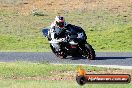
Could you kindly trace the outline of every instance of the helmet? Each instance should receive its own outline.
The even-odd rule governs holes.
[[[64,22],[65,23],[64,17],[60,16],[56,16],[55,21],[57,26],[61,28],[65,27],[64,26]]]

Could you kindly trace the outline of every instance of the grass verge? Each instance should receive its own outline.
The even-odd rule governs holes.
[[[35,63],[21,62],[17,62],[15,63],[0,63],[0,76],[4,78],[8,78],[21,77],[38,77],[36,76],[41,77],[49,76],[53,75],[53,72],[57,74],[56,72],[60,72],[71,71],[74,73],[75,71],[75,74],[78,66],[74,65],[54,65],[47,63],[43,62],[39,63]],[[106,68],[99,68],[88,66],[82,66],[86,69],[92,71],[106,70]],[[60,74],[58,73],[58,75],[62,75]]]

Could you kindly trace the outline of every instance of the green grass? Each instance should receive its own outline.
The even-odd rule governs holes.
[[[129,15],[130,11],[114,14],[109,11],[102,10],[98,10],[98,11],[81,12],[81,11],[65,13],[63,14],[68,22],[82,27],[86,32],[88,39],[87,41],[91,44],[96,51],[132,51],[132,17]],[[46,14],[46,15],[41,16],[32,14],[32,13],[26,16],[20,14],[15,10],[10,11],[6,10],[1,10],[0,13],[0,51],[12,51],[37,52],[35,51],[42,52],[46,52],[50,51],[50,48],[47,39],[43,36],[41,31],[43,27],[46,27],[50,25],[56,15],[55,13],[46,12],[39,10],[42,12]]]
[[[73,65],[53,65],[46,62],[35,63],[23,62],[16,62],[14,63],[0,63],[0,77],[8,78],[17,77],[33,77],[40,76],[44,77],[46,76],[50,76],[53,74],[50,72],[55,71],[75,71],[75,75],[78,67],[79,66]],[[83,66],[84,69],[92,71],[107,70],[106,68],[99,68],[88,66]]]
[[[16,13],[12,12],[2,12],[4,11],[0,12],[0,16],[2,17],[0,27],[1,27],[0,34],[0,50],[3,51],[26,51],[24,52],[33,51],[48,51],[49,49],[49,45],[47,39],[43,37],[42,33],[41,31],[44,26],[45,21],[44,18],[40,17],[42,18],[37,17],[30,15],[32,16],[22,16]]]
[[[128,84],[86,84],[83,86],[78,85],[76,82],[77,81],[63,81],[65,80],[61,81],[55,81],[39,80],[15,80],[7,79],[9,80],[5,79],[7,80],[0,80],[0,88],[130,88],[132,87],[132,83]]]

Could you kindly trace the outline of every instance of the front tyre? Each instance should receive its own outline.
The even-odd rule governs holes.
[[[95,55],[96,57],[95,52],[91,45],[87,43],[85,45],[85,52],[84,50],[85,54],[85,57],[90,60],[95,60]]]
[[[67,57],[66,53],[65,53],[62,51],[56,51],[56,49],[50,44],[51,49],[54,54],[58,57],[62,59],[66,58]]]

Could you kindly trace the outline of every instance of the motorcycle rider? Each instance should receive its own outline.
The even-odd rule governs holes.
[[[65,21],[64,17],[60,16],[56,16],[54,21],[50,26],[50,30],[48,32],[48,39],[52,41],[55,40],[56,40],[63,37],[65,33],[65,29],[69,29],[72,28],[77,30],[78,33],[79,31],[82,32],[83,31],[85,35],[86,37],[86,35],[83,29],[80,27],[73,25],[69,24],[66,22]],[[56,50],[57,51],[61,51],[60,45],[57,43],[52,43],[52,45]]]
[[[64,17],[60,16],[56,16],[54,21],[52,24],[51,22],[50,29],[48,32],[49,40],[56,40],[60,38],[61,37],[63,36],[60,36],[62,32],[68,24],[66,23]],[[52,45],[56,50],[57,51],[61,51],[60,45],[57,43],[53,43]]]

